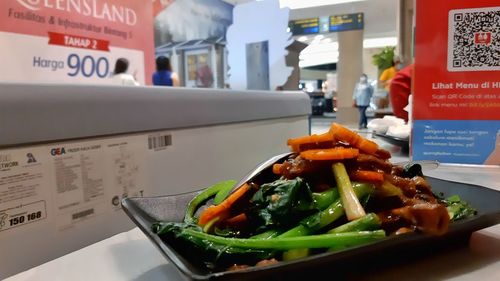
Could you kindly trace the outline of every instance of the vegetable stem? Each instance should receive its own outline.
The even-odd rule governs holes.
[[[187,207],[185,216],[184,221],[189,224],[195,223],[194,215],[198,209],[200,204],[206,201],[215,195],[222,190],[228,188],[228,186],[232,188],[236,184],[236,180],[230,180],[226,181],[223,181],[215,184],[207,188],[194,197],[189,203]]]
[[[339,189],[339,192],[343,207],[344,207],[347,218],[350,221],[360,218],[366,215],[366,214],[354,191],[350,180],[346,170],[344,164],[340,162],[332,164],[332,168],[337,185]]]
[[[338,188],[331,188],[327,190],[322,192],[316,192],[312,193],[313,201],[315,205],[315,207],[319,210],[324,210],[336,200],[339,198]]]
[[[269,231],[262,232],[262,233],[251,236],[250,239],[270,239],[278,236],[279,235],[279,231],[275,230],[267,230]]]
[[[358,231],[363,231],[379,229],[381,224],[381,222],[379,218],[376,214],[372,213],[370,213],[365,216],[356,220],[354,220],[345,224],[339,226],[327,232],[328,233],[338,233]]]
[[[298,237],[280,238],[276,238],[264,240],[254,239],[228,238],[212,235],[189,229],[182,229],[180,235],[184,237],[184,235],[206,240],[206,241],[222,245],[247,249],[263,249],[286,250],[302,248],[324,248],[343,245],[353,245],[375,241],[385,237],[385,233],[383,230],[371,231],[348,232],[344,233],[326,234],[314,235]]]
[[[227,181],[222,183],[224,183],[224,184],[216,194],[214,199],[213,202],[214,205],[217,205],[224,201],[229,195],[233,188],[236,183],[235,181]]]
[[[327,208],[315,214],[311,215],[303,220],[299,225],[287,231],[278,237],[290,237],[303,236],[308,235],[313,232],[327,226],[345,214],[344,209],[342,205],[341,199],[337,199]],[[363,184],[357,183],[353,187],[355,194],[359,197],[363,197],[373,192],[374,190],[373,185],[364,183]]]
[[[230,214],[230,209],[232,205],[248,191],[250,190],[250,184],[245,183],[239,187],[232,193],[222,202],[218,205],[212,205],[207,208],[201,212],[198,220],[198,224],[202,226],[212,220],[213,218],[218,217],[222,220],[227,218]]]

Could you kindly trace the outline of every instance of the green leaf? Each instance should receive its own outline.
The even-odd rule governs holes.
[[[268,184],[263,184],[251,199],[252,207],[249,213],[251,218],[256,220],[256,225],[259,225],[258,232],[271,228],[280,228],[294,225],[299,222],[302,218],[312,213],[316,210],[311,191],[309,187],[300,177],[290,180],[280,179]]]
[[[440,202],[445,204],[451,221],[455,221],[471,217],[477,215],[477,210],[470,206],[467,202],[462,200],[458,195],[454,195],[449,197],[445,199],[443,198],[442,194],[434,194]]]
[[[387,46],[382,49],[379,53],[373,55],[372,58],[372,63],[376,66],[377,66],[380,71],[382,71],[392,66],[393,61],[395,48],[394,46]]]

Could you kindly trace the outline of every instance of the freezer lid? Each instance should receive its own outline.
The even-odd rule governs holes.
[[[13,146],[22,144],[110,135],[157,130],[195,127],[289,117],[308,115],[311,111],[310,100],[306,94],[298,92],[240,91],[217,89],[195,89],[145,86],[137,87],[111,86],[0,83],[0,146]]]

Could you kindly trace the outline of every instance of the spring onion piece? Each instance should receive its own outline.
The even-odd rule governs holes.
[[[362,217],[366,215],[366,214],[354,191],[350,180],[346,170],[344,164],[340,162],[332,164],[332,168],[336,182],[338,187],[341,200],[348,220],[351,221]]]

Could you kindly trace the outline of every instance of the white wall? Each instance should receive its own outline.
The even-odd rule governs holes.
[[[229,84],[232,89],[244,90],[247,86],[246,59],[246,44],[255,42],[268,41],[269,51],[269,71],[270,89],[274,89],[278,86],[285,84],[293,69],[294,68],[286,66],[285,58],[287,54],[286,47],[292,43],[291,33],[287,32],[289,13],[289,8],[280,9],[279,0],[267,0],[252,2],[235,6],[233,13],[233,25],[230,26],[227,32],[227,41],[229,72]]]
[[[369,80],[378,80],[378,71],[377,66],[375,66],[372,62],[372,56],[375,54],[380,52],[383,48],[364,48],[363,51],[363,73],[367,74]]]

